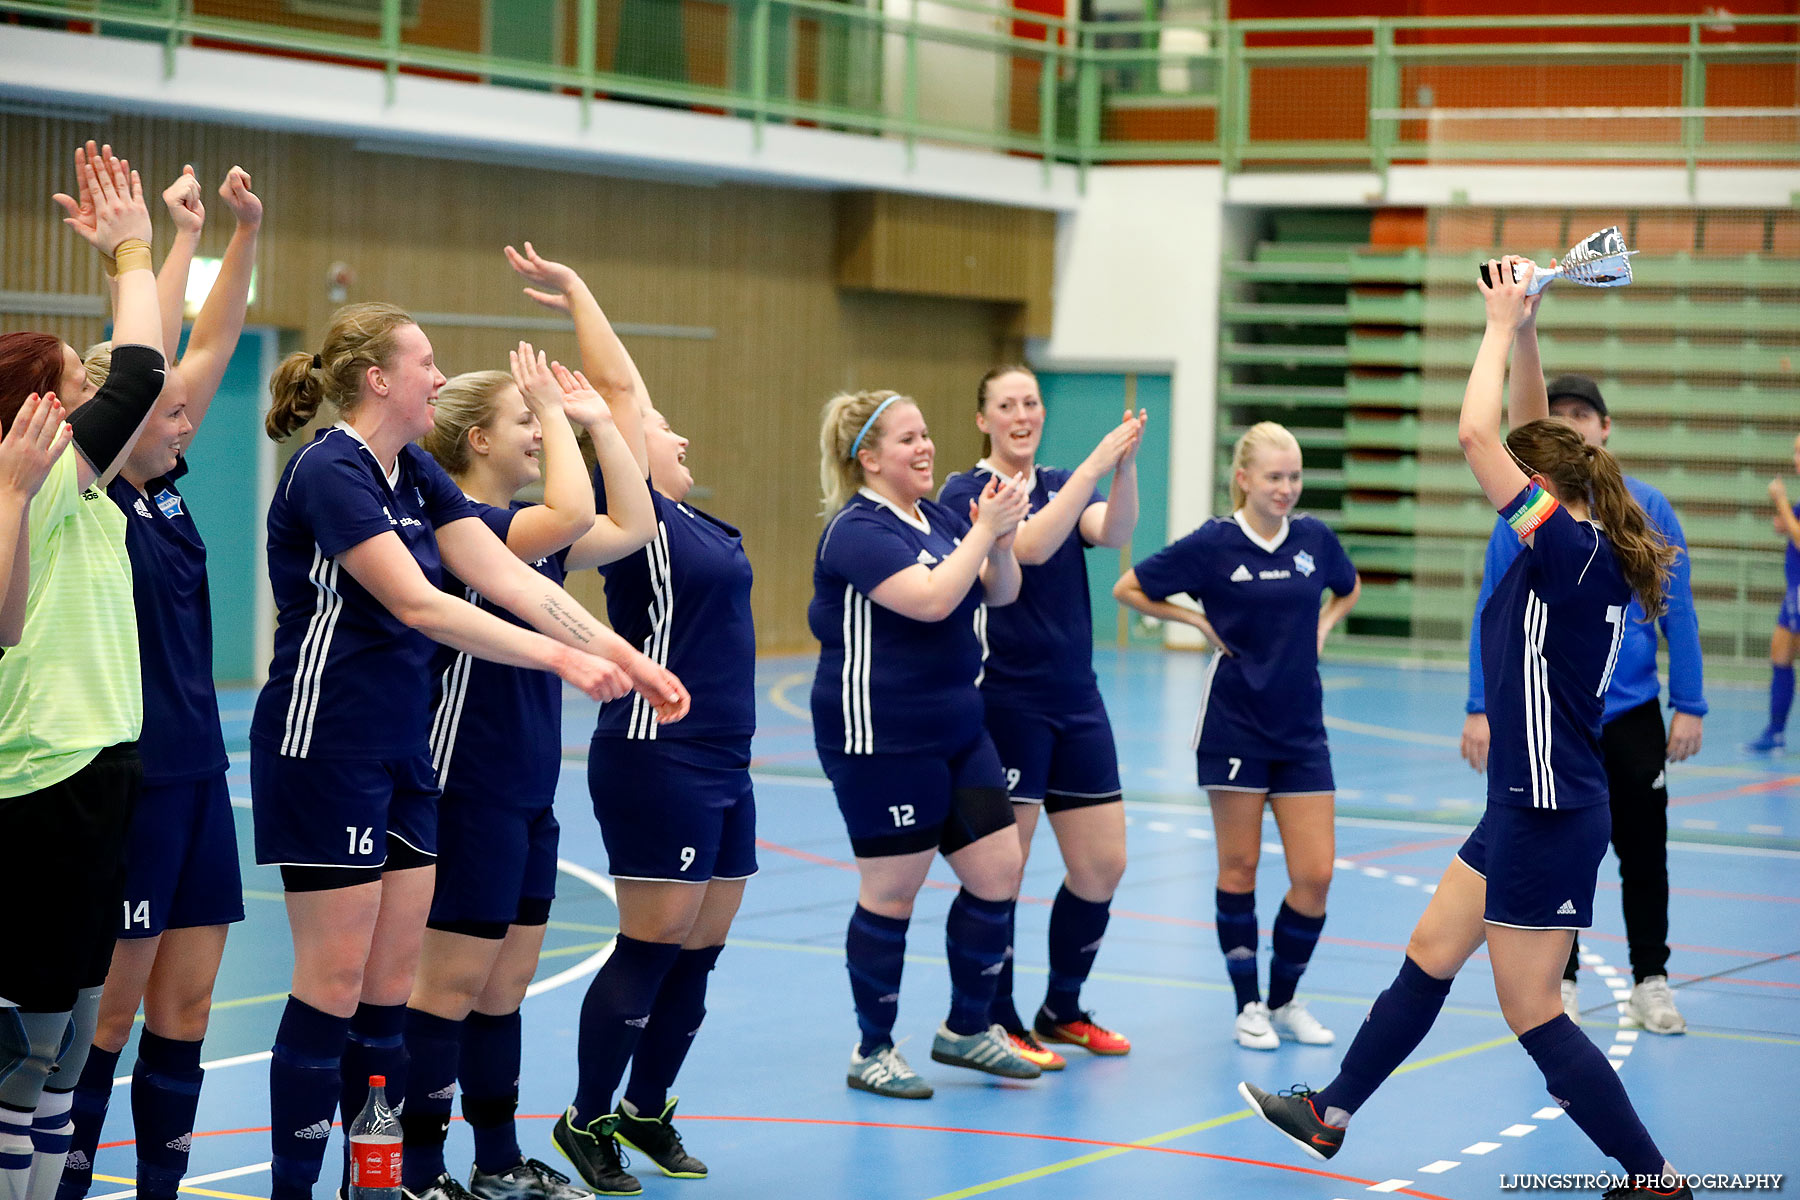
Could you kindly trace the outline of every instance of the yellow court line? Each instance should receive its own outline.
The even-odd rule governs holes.
[[[787,696],[787,690],[795,685],[811,681],[812,675],[806,672],[797,672],[783,676],[770,686],[768,694],[771,703],[782,712],[802,720],[811,722],[811,712],[794,704]]]
[[[217,1200],[267,1200],[267,1198],[232,1192],[182,1185],[178,1188],[178,1192],[217,1198]],[[133,1178],[113,1176],[96,1173],[91,1177],[96,1180],[133,1186],[138,1182]]]
[[[1146,1148],[1237,1121],[1252,1115],[1246,1108],[1232,1113],[1137,1140],[1124,1147],[1111,1147],[1052,1164],[1007,1176],[931,1198],[931,1200],[959,1200],[1042,1178],[1078,1167],[1105,1160],[1127,1153],[1133,1148]]]

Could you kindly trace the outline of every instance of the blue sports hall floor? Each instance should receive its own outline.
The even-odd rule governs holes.
[[[1613,1170],[1553,1104],[1499,1016],[1486,957],[1472,959],[1420,1051],[1355,1118],[1345,1149],[1327,1165],[1299,1159],[1244,1110],[1233,1087],[1241,1077],[1269,1088],[1324,1083],[1369,1003],[1394,975],[1408,932],[1481,803],[1481,780],[1456,757],[1465,681],[1460,671],[1337,662],[1323,670],[1339,798],[1338,867],[1326,929],[1300,993],[1340,1036],[1339,1047],[1244,1051],[1231,1040],[1232,1001],[1211,921],[1215,873],[1210,814],[1192,785],[1188,740],[1204,660],[1184,653],[1101,652],[1098,665],[1119,742],[1127,800],[1130,862],[1085,1003],[1135,1042],[1130,1057],[1099,1060],[1072,1049],[1067,1071],[1028,1083],[1002,1082],[931,1063],[928,1047],[949,995],[940,928],[954,886],[940,863],[918,903],[901,1007],[902,1049],[938,1090],[928,1103],[885,1100],[846,1089],[843,1070],[855,1034],[840,947],[856,884],[832,796],[818,772],[805,711],[810,661],[772,658],[761,663],[756,773],[761,865],[712,984],[708,1020],[677,1089],[686,1142],[712,1169],[704,1183],[644,1175],[646,1196],[859,1197],[868,1200],[1200,1195],[1343,1198],[1390,1192],[1419,1197],[1491,1197],[1512,1174]],[[1714,685],[1703,753],[1671,770],[1672,982],[1691,1031],[1668,1039],[1621,1026],[1614,992],[1629,985],[1615,864],[1603,864],[1595,927],[1583,940],[1584,1030],[1609,1054],[1663,1149],[1684,1172],[1780,1172],[1796,1166],[1787,1101],[1800,1056],[1800,759],[1752,758],[1737,747],[1760,727],[1766,699],[1760,687]],[[224,695],[249,916],[232,934],[217,993],[188,1192],[227,1198],[268,1196],[267,1057],[291,965],[277,872],[250,865],[248,770],[242,752],[253,692]],[[562,873],[540,976],[526,1004],[522,1139],[527,1153],[560,1164],[549,1142],[550,1121],[572,1095],[578,1004],[616,926],[603,849],[586,800],[583,762],[593,705],[572,698],[565,718]],[[1052,839],[1041,828],[1019,912],[1020,1003],[1028,1013],[1042,992],[1046,918],[1062,872]],[[131,1196],[130,1110],[121,1085],[105,1131],[94,1197]],[[1258,904],[1265,932],[1286,881],[1271,821]],[[460,1123],[451,1130],[450,1162],[466,1174],[470,1142]]]

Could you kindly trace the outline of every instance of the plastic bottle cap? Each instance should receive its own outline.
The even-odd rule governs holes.
[[[385,1076],[379,1075],[371,1075],[369,1082],[369,1087],[385,1087],[386,1081]]]

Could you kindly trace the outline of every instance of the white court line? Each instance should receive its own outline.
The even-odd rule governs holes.
[[[531,998],[564,986],[597,971],[610,956],[616,944],[616,938],[580,962],[552,976],[534,982],[527,988],[526,997]],[[616,888],[609,878],[578,863],[558,858],[557,869],[587,884],[616,904]],[[273,1057],[270,1050],[201,1062],[202,1069],[208,1071],[266,1061]],[[114,1088],[130,1082],[132,1075],[127,1074],[113,1078]],[[104,1200],[100,1196],[89,1200]]]
[[[263,1172],[270,1169],[272,1162],[263,1162],[242,1167],[234,1168],[186,1178],[181,1181],[181,1188],[185,1189],[194,1186]],[[126,1189],[88,1197],[88,1200],[126,1200],[137,1195],[136,1189]]]

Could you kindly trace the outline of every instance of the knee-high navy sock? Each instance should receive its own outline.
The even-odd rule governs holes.
[[[1053,903],[1049,926],[1049,982],[1043,1007],[1054,1020],[1073,1020],[1080,1011],[1079,993],[1090,972],[1110,919],[1110,899],[1099,902],[1088,901],[1074,894],[1065,883],[1059,890]]]
[[[1660,1176],[1665,1160],[1639,1118],[1611,1062],[1565,1014],[1560,1015],[1520,1035],[1518,1040],[1538,1065],[1550,1094],[1601,1151],[1612,1157],[1634,1176]]]
[[[946,923],[946,943],[952,994],[946,1025],[952,1033],[964,1036],[988,1029],[995,983],[1004,965],[1012,923],[1014,900],[988,901],[961,888],[951,904]]]
[[[112,1078],[120,1057],[120,1051],[106,1051],[95,1045],[90,1050],[72,1099],[71,1117],[74,1127],[70,1150],[57,1191],[57,1200],[81,1200],[91,1188],[94,1158],[113,1089]]]
[[[487,1174],[505,1173],[524,1159],[517,1139],[516,1124],[522,1056],[521,1017],[518,1009],[497,1016],[473,1011],[465,1021],[459,1077],[463,1094],[463,1115],[473,1134],[476,1167]]]
[[[1292,999],[1298,983],[1308,964],[1325,922],[1325,916],[1309,917],[1294,910],[1283,900],[1272,928],[1272,952],[1268,1004],[1271,1009],[1280,1008]]]
[[[1001,970],[996,979],[994,997],[989,1009],[989,1024],[999,1024],[1010,1032],[1024,1031],[1027,1027],[1018,1013],[1014,996],[1014,967],[1016,955],[1016,903],[1008,918],[1007,933],[1007,947]]]
[[[578,1049],[578,1084],[574,1106],[577,1126],[583,1127],[612,1111],[614,1097],[626,1065],[639,1042],[661,983],[680,951],[680,944],[644,942],[619,934],[614,951],[590,985],[581,1009]]]
[[[1787,724],[1795,692],[1795,668],[1791,665],[1773,666],[1770,696],[1770,729],[1778,733],[1783,732]]]
[[[348,1030],[341,1068],[340,1097],[340,1117],[346,1131],[368,1101],[370,1076],[380,1075],[386,1079],[384,1089],[389,1106],[399,1108],[406,1096],[405,1006],[359,1003]],[[346,1137],[342,1166],[342,1187],[345,1195],[349,1194],[349,1155]]]
[[[857,905],[850,919],[846,935],[846,965],[861,1038],[858,1053],[865,1056],[892,1042],[891,1032],[896,1019],[909,919],[884,917]]]
[[[131,1087],[131,1100],[137,1143],[137,1191],[146,1200],[173,1200],[187,1168],[194,1124],[204,1073],[200,1066],[202,1042],[165,1039],[147,1028],[141,1034]]]
[[[1409,957],[1405,959],[1393,983],[1377,997],[1341,1063],[1337,1077],[1312,1100],[1321,1118],[1333,1107],[1352,1115],[1418,1045],[1435,1021],[1454,980],[1431,977]]]
[[[450,1121],[463,1035],[463,1023],[409,1007],[405,1011],[404,1040],[408,1059],[407,1098],[400,1117],[403,1134],[402,1186],[416,1194],[423,1192],[445,1171],[444,1144]]]
[[[277,1034],[270,1066],[270,1100],[272,1155],[272,1200],[309,1200],[321,1169],[340,1089],[340,1067],[351,1020],[326,1014],[289,995]]]
[[[654,1117],[660,1116],[667,1102],[667,1091],[673,1084],[703,1022],[708,979],[724,946],[714,946],[682,950],[663,980],[632,1062],[630,1078],[623,1096],[639,1114]]]
[[[1238,1010],[1261,999],[1257,961],[1258,932],[1255,911],[1255,893],[1234,893],[1215,889],[1215,920],[1219,944],[1225,957],[1227,972],[1236,994]]]

